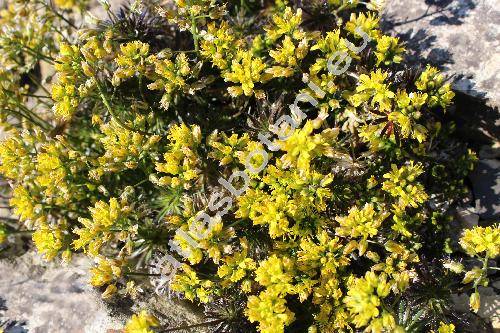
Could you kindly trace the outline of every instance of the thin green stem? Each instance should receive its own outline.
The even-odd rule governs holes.
[[[99,92],[99,94],[101,98],[103,103],[108,111],[112,117],[119,125],[128,130],[133,132],[137,132],[146,135],[150,134],[149,133],[139,130],[133,128],[129,126],[120,119],[119,118],[115,113],[112,108],[100,83],[96,81]]]
[[[135,187],[139,186],[147,182],[148,180],[149,179],[145,179],[139,182],[132,186]]]
[[[52,125],[44,119],[41,117],[34,111],[21,104],[18,104],[18,108],[19,107],[23,110],[37,119],[43,126],[40,126],[43,128],[47,130],[48,130],[52,129]]]
[[[198,31],[196,23],[196,18],[195,16],[191,14],[191,32],[193,36],[194,45],[195,51],[197,54],[199,51],[199,44],[198,42],[199,38]]]
[[[53,65],[55,61],[55,59],[51,57],[41,53],[40,52],[29,47],[25,45],[21,44],[19,44],[21,47],[33,55],[39,57],[40,59],[45,61]]]
[[[482,261],[483,265],[481,269],[481,276],[477,278],[474,282],[474,288],[477,292],[477,287],[483,278],[483,277],[487,276],[488,264],[489,257],[487,256],[485,256]]]
[[[25,114],[19,111],[18,111],[11,109],[4,109],[4,111],[6,111],[25,119],[31,123],[32,124],[41,128],[45,130],[47,130],[49,129],[45,127],[43,123],[40,123],[28,115]]]

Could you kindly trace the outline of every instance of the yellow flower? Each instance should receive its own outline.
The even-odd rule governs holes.
[[[269,26],[265,27],[266,35],[266,40],[269,45],[274,44],[277,39],[284,35],[288,35],[296,40],[300,40],[304,38],[305,34],[301,28],[300,30],[300,25],[302,21],[302,10],[298,9],[295,13],[291,7],[287,7],[282,11],[278,11],[272,18],[272,22]]]
[[[21,220],[32,220],[39,215],[38,214],[36,209],[35,200],[30,194],[27,189],[22,186],[17,186],[13,191],[12,197],[9,203],[14,209],[14,213],[19,216]]]
[[[357,328],[366,327],[366,331],[380,332],[384,329],[390,329],[395,327],[395,321],[392,315],[384,309],[382,305],[383,299],[389,295],[391,288],[391,284],[387,282],[387,278],[385,274],[377,275],[373,272],[367,272],[363,278],[350,278],[348,284],[348,291],[344,301],[353,317],[353,322]]]
[[[375,71],[369,74],[371,75],[361,74],[359,78],[359,84],[356,88],[357,95],[353,95],[360,97],[359,101],[354,103],[351,96],[351,102],[355,107],[359,106],[363,102],[371,98],[371,105],[374,106],[378,104],[380,111],[390,111],[392,106],[392,100],[394,99],[395,95],[384,81],[388,78],[388,73],[383,72],[380,68]]]
[[[109,229],[115,224],[126,221],[127,216],[130,210],[130,207],[120,204],[116,198],[111,198],[109,204],[105,202],[101,201],[96,202],[95,206],[90,208],[91,219],[78,217],[78,221],[83,224],[83,228],[76,228],[73,232],[80,237],[72,242],[75,249],[85,248],[91,256],[97,256],[103,243],[109,239]]]
[[[105,151],[104,155],[98,158],[99,166],[96,173],[98,176],[101,172],[117,172],[126,169],[136,169],[141,159],[145,158],[156,148],[156,144],[160,141],[161,137],[157,135],[151,135],[147,136],[124,128],[113,119],[109,122],[101,125],[100,129],[104,136],[100,139]],[[137,116],[134,122],[134,127],[139,127],[145,123],[145,116]]]
[[[259,322],[258,328],[260,333],[283,333],[285,327],[291,324],[295,319],[295,315],[286,306],[286,300],[271,290],[265,290],[257,296],[251,296],[248,298],[247,307],[245,314],[251,322]]]
[[[360,28],[364,32],[371,38],[376,39],[380,36],[381,33],[379,29],[379,22],[380,20],[375,13],[370,12],[366,13],[362,12],[358,14],[352,13],[349,20],[345,25],[345,29],[357,38],[361,38],[362,36],[356,32],[356,28]]]
[[[377,48],[375,54],[377,58],[377,65],[380,65],[382,63],[385,65],[389,65],[392,63],[399,63],[404,59],[401,55],[406,49],[399,44],[399,38],[396,37],[386,36],[385,35],[378,39],[377,40]]]
[[[470,256],[485,256],[492,259],[496,258],[500,253],[500,225],[493,225],[495,226],[483,227],[475,227],[472,229],[466,229],[460,239],[460,244]]]
[[[199,126],[195,125],[187,126],[183,123],[179,125],[174,125],[170,128],[168,136],[169,142],[168,149],[164,156],[164,162],[156,162],[156,171],[167,174],[167,176],[162,176],[154,182],[161,186],[170,186],[173,188],[178,188],[183,187],[187,189],[191,187],[199,177],[200,170],[199,169],[200,159],[197,150],[201,142],[201,130]]]
[[[365,240],[376,235],[380,226],[384,220],[388,217],[389,213],[384,211],[378,212],[375,209],[372,203],[367,204],[361,209],[355,206],[350,209],[348,216],[342,217],[336,217],[335,219],[339,224],[340,226],[336,228],[336,233],[341,236],[346,236],[354,238],[362,237]]]
[[[455,327],[452,323],[448,324],[443,323],[445,322],[440,322],[440,327],[439,325],[438,332],[436,333],[454,333],[455,331]],[[434,331],[430,332],[433,333],[434,333]]]
[[[161,106],[166,110],[167,110],[176,93],[179,92],[194,94],[196,90],[194,86],[190,86],[186,81],[194,71],[190,69],[188,59],[185,53],[179,53],[174,60],[167,58],[163,59],[159,59],[155,56],[148,57],[148,61],[154,65],[155,70],[155,74],[150,77],[155,82],[148,84],[148,89],[153,90],[159,90],[164,92],[160,102]]]
[[[416,208],[427,200],[428,196],[425,191],[424,186],[416,181],[416,178],[424,172],[422,164],[414,164],[412,160],[410,164],[399,168],[395,164],[391,165],[392,171],[383,175],[386,180],[383,183],[382,189],[398,200],[398,206],[403,209],[409,206]]]
[[[445,84],[444,78],[442,74],[440,74],[438,69],[429,65],[428,64],[425,71],[423,72],[415,83],[418,90],[422,91],[427,93],[427,104],[430,108],[439,105],[444,108],[451,104],[452,100],[455,95],[451,89],[451,85],[448,83]]]
[[[131,318],[127,323],[124,329],[124,333],[153,333],[153,330],[149,329],[152,327],[158,327],[160,323],[154,316],[148,314],[146,310],[142,310],[139,314],[134,314]]]
[[[100,256],[94,259],[98,265],[90,269],[91,274],[90,284],[93,286],[99,287],[109,283],[117,279],[122,275],[122,271],[121,266],[122,266],[122,262],[115,260],[110,259]]]
[[[480,307],[480,296],[479,292],[475,291],[470,297],[469,303],[470,307],[473,311],[477,313],[479,311]]]
[[[45,259],[51,261],[58,253],[63,245],[63,234],[61,229],[57,227],[52,227],[44,223],[39,226],[37,230],[33,233],[32,238],[35,245],[40,253],[43,254]]]
[[[281,150],[285,152],[285,153],[281,159],[285,167],[296,167],[299,171],[306,172],[310,171],[312,159],[321,156],[327,156],[332,157],[334,153],[332,146],[332,141],[335,140],[338,134],[338,130],[329,128],[317,134],[313,134],[313,131],[317,129],[321,126],[322,122],[321,117],[316,120],[308,120],[302,128],[294,130],[288,138],[277,142]],[[284,133],[290,132],[290,129],[283,129]]]
[[[83,71],[82,66],[83,57],[78,46],[62,43],[61,42],[59,55],[56,60],[54,67],[57,73],[57,77],[58,81],[52,87],[52,98],[55,102],[53,108],[53,110],[57,118],[65,120],[70,119],[76,111],[81,99],[79,92],[79,88],[81,84],[84,86],[84,84],[79,76],[79,71]]]
[[[19,133],[17,130],[13,131],[9,137],[0,143],[0,171],[5,177],[13,179],[23,177],[33,170],[33,166],[32,159],[30,155],[30,146],[28,143],[34,138],[27,132]]]
[[[118,67],[114,73],[112,81],[113,85],[116,86],[120,85],[121,81],[125,79],[130,78],[136,75],[143,75],[146,73],[147,57],[149,53],[149,44],[138,41],[134,41],[120,45],[120,51],[115,60]]]
[[[54,0],[55,5],[63,9],[70,9],[76,5],[76,1],[74,0]]]
[[[238,52],[233,60],[229,69],[223,73],[223,77],[226,82],[239,83],[241,86],[234,86],[227,88],[231,96],[236,97],[243,94],[246,96],[251,96],[255,94],[259,96],[259,91],[254,89],[257,82],[265,82],[267,79],[263,72],[267,67],[261,58],[253,56],[250,51],[238,51]]]
[[[282,44],[275,50],[270,50],[269,54],[279,66],[280,65],[294,67],[298,66],[300,61],[307,55],[308,49],[308,43],[307,39],[302,39],[296,46],[295,44],[290,36],[286,36],[283,40]]]
[[[211,295],[215,293],[214,287],[214,283],[209,280],[204,280],[200,279],[196,273],[197,272],[187,265],[184,264],[182,267],[182,272],[177,272],[171,283],[170,287],[174,291],[182,292],[184,296],[189,300],[193,301],[197,299],[202,303],[206,303],[210,301]]]
[[[242,249],[240,252],[236,252],[231,256],[224,257],[222,260],[223,264],[218,267],[217,275],[224,279],[222,283],[223,286],[228,286],[235,283],[240,281],[247,277],[256,269],[256,265],[255,261],[251,258],[247,257],[248,242],[243,237],[240,241]],[[244,282],[249,280],[245,280],[242,284],[243,291],[248,292],[250,291],[249,286]]]
[[[230,27],[228,22],[223,21],[218,25],[214,22],[210,22],[207,27],[207,31],[201,42],[201,48],[200,52],[202,56],[210,60],[212,64],[221,70],[226,70],[230,65],[238,47],[242,45],[241,40],[237,40],[235,33]]]
[[[280,257],[273,255],[260,263],[256,271],[256,276],[255,280],[261,285],[270,289],[279,294],[285,294],[294,292],[291,284],[294,274],[294,262],[289,257]]]

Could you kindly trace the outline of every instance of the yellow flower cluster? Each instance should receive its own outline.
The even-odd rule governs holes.
[[[258,326],[259,332],[266,333],[283,333],[285,327],[291,324],[295,319],[295,315],[286,306],[286,301],[283,297],[278,297],[273,290],[267,290],[262,292],[257,296],[250,296],[247,305],[246,315],[251,322],[259,322]]]
[[[187,92],[193,94],[196,90],[187,84],[186,79],[192,72],[192,71],[189,65],[188,59],[185,53],[179,53],[173,62],[169,57],[160,60],[157,56],[152,56],[147,60],[154,65],[154,71],[155,73],[154,82],[148,85],[148,89],[153,90],[160,90],[165,92],[161,99],[160,103],[164,109],[168,109],[176,91]]]
[[[55,116],[62,119],[69,119],[75,113],[80,101],[78,81],[79,71],[83,71],[81,54],[77,45],[69,45],[61,42],[59,55],[54,66],[57,73],[58,82],[52,86],[52,98],[55,103],[53,109]]]
[[[366,327],[365,331],[376,332],[381,332],[385,330],[392,330],[395,326],[395,319],[388,311],[384,309],[383,301],[389,294],[391,290],[391,282],[387,280],[387,276],[383,274],[378,275],[373,272],[367,272],[364,277],[358,278],[351,277],[348,283],[348,291],[344,301],[351,315],[353,315],[353,322],[358,328],[362,327]]]
[[[359,80],[359,84],[356,89],[356,93],[349,98],[350,103],[356,108],[366,101],[371,100],[370,106],[378,105],[380,111],[387,112],[391,110],[392,106],[392,101],[396,95],[389,88],[386,82],[388,74],[379,69],[374,72],[371,72],[369,75],[365,74],[361,74]]]
[[[153,333],[152,327],[158,327],[160,323],[154,316],[150,315],[147,311],[143,310],[138,314],[134,314],[131,318],[127,323],[124,329],[124,333]]]
[[[68,203],[75,198],[79,198],[84,195],[82,190],[77,188],[71,180],[72,175],[80,171],[83,167],[84,159],[80,157],[78,152],[66,149],[64,141],[50,141],[42,146],[37,156],[35,165],[38,174],[35,180],[38,185],[42,188],[46,197],[51,198],[54,203],[58,205],[63,205]]]
[[[281,159],[285,168],[293,167],[304,173],[308,173],[310,169],[312,160],[320,156],[334,157],[334,150],[332,146],[332,141],[335,140],[338,134],[338,130],[329,128],[322,131],[321,133],[313,134],[313,132],[321,127],[323,119],[319,118],[313,121],[308,120],[302,128],[294,130],[293,133],[284,140],[281,140],[277,143],[282,151],[286,152]],[[290,129],[284,128],[283,132],[290,131]]]
[[[56,257],[63,246],[63,236],[62,230],[57,227],[53,227],[45,223],[41,223],[41,224],[38,228],[33,234],[32,238],[34,243],[37,248],[39,253],[43,254],[46,260],[51,260]]]
[[[406,49],[399,44],[399,38],[395,37],[387,36],[383,36],[377,40],[377,48],[375,54],[377,58],[377,65],[383,64],[385,65],[389,65],[392,63],[399,63],[403,60],[402,54]]]
[[[142,134],[123,127],[114,120],[100,126],[103,136],[100,140],[105,151],[104,155],[98,158],[99,167],[91,173],[94,177],[98,179],[105,173],[114,172],[118,172],[124,169],[136,169],[141,161],[142,161],[155,150],[158,143],[162,138],[158,135],[154,135],[146,136]],[[141,127],[145,122],[145,117],[139,116],[135,119],[134,127]]]
[[[248,243],[246,239],[241,239],[240,242],[242,250],[222,259],[223,264],[218,267],[217,274],[223,280],[221,284],[224,288],[228,287],[240,281],[242,290],[247,293],[251,291],[251,285],[252,283],[251,274],[256,268],[256,264],[254,260],[248,256]]]
[[[411,163],[400,168],[393,164],[391,167],[392,171],[383,175],[386,180],[383,182],[382,189],[387,192],[392,196],[397,199],[397,204],[400,208],[413,207],[415,208],[427,200],[428,196],[425,192],[423,185],[417,182],[416,183],[416,178],[424,172],[422,165],[417,164]]]
[[[443,322],[441,322],[437,333],[454,333],[455,331],[455,325],[450,323],[451,324],[447,324]],[[434,331],[430,332],[433,333],[434,333]]]
[[[299,10],[287,0],[230,2],[210,0],[179,0],[140,9],[139,1],[108,21],[75,29],[73,16],[83,2],[76,0],[56,0],[57,16],[44,2],[42,11],[24,1],[8,0],[9,7],[0,14],[0,23],[8,27],[0,41],[0,122],[11,130],[0,145],[0,174],[8,179],[10,204],[21,221],[20,231],[33,229],[33,243],[48,261],[59,255],[68,261],[72,252],[84,252],[95,260],[89,284],[104,290],[103,297],[133,293],[139,286],[147,292],[170,272],[167,289],[210,308],[227,303],[228,321],[220,326],[270,333],[308,329],[310,333],[366,331],[376,333],[402,331],[405,324],[395,310],[424,283],[419,258],[432,257],[431,272],[450,255],[462,258],[464,254],[456,251],[449,231],[450,209],[464,194],[463,179],[476,161],[470,152],[454,160],[460,145],[453,141],[453,125],[438,119],[436,112],[449,105],[454,94],[442,74],[430,66],[417,77],[398,74],[404,48],[399,39],[382,33],[379,15],[384,0],[359,1],[337,0],[302,2]],[[466,253],[484,264],[466,271],[462,283],[472,285],[471,308],[477,312],[481,302],[477,287],[487,285],[491,261],[499,255],[499,237],[497,225],[465,231],[460,242]],[[154,332],[160,323],[144,311],[132,317],[124,331],[130,333]],[[43,61],[58,75],[49,93],[43,85],[50,80],[33,75]],[[436,329],[438,318],[453,318],[436,307],[426,315],[437,314],[427,329]],[[446,264],[456,285],[465,266]],[[440,325],[439,333],[453,331],[453,323]],[[0,226],[0,243],[12,230]],[[340,73],[332,70],[332,60],[346,69]]]
[[[173,291],[182,292],[185,298],[192,301],[198,299],[200,302],[205,303],[209,302],[211,296],[217,293],[213,282],[209,280],[204,280],[199,278],[196,272],[188,265],[182,265],[182,273],[177,273],[170,285],[170,287]]]
[[[218,26],[214,21],[208,24],[206,33],[205,33],[201,42],[201,50],[200,52],[203,57],[209,60],[213,65],[221,70],[226,70],[231,63],[234,56],[233,51],[241,46],[241,42],[237,40],[234,32],[226,21],[222,21]]]
[[[17,177],[24,177],[33,171],[33,166],[32,159],[30,155],[31,145],[27,143],[36,139],[26,131],[20,133],[14,129],[8,138],[0,143],[0,159],[2,162],[0,165],[0,171],[6,178],[14,179]]]
[[[349,215],[342,217],[336,217],[336,221],[340,224],[336,229],[336,233],[340,236],[355,238],[361,238],[365,241],[369,238],[376,236],[380,227],[383,222],[389,215],[386,211],[378,212],[374,209],[374,205],[370,203],[365,205],[363,208],[353,207],[349,210]]]
[[[428,65],[425,71],[423,72],[415,83],[417,89],[423,92],[426,92],[428,96],[427,100],[427,104],[430,108],[439,105],[444,109],[451,104],[452,99],[455,95],[451,88],[450,83],[445,83],[443,75],[439,73],[438,69],[429,65]]]
[[[250,52],[238,51],[235,56],[227,72],[223,74],[225,81],[240,84],[240,86],[232,86],[228,88],[228,92],[234,97],[242,95],[249,96],[255,94],[260,97],[263,97],[263,91],[259,90],[254,91],[255,83],[266,81],[267,77],[264,72],[267,66],[261,59],[261,58],[253,56]]]
[[[493,259],[500,255],[500,228],[498,224],[493,226],[485,227],[475,227],[472,229],[466,229],[460,239],[460,244],[467,253],[471,256],[477,256],[481,257],[484,256]]]
[[[120,45],[120,52],[116,55],[115,61],[118,67],[117,68],[113,75],[113,86],[119,86],[122,80],[133,77],[136,75],[142,75],[146,72],[147,60],[149,53],[149,44],[138,41],[135,41]]]
[[[35,219],[38,215],[36,204],[34,199],[26,188],[22,186],[18,186],[13,190],[12,197],[8,203],[14,208],[14,212],[22,221],[31,220]]]
[[[84,249],[90,256],[97,257],[101,248],[105,242],[109,241],[113,236],[111,229],[114,226],[118,227],[126,224],[127,215],[130,213],[131,207],[124,202],[120,202],[115,198],[111,198],[108,203],[101,201],[96,202],[94,207],[89,207],[91,218],[78,218],[78,220],[84,227],[76,228],[73,232],[79,237],[72,242],[75,249]]]
[[[163,156],[165,162],[156,162],[156,171],[167,174],[167,176],[162,176],[154,182],[161,186],[170,186],[174,188],[181,187],[190,188],[195,181],[199,178],[200,170],[200,163],[197,149],[201,142],[201,130],[199,126],[193,125],[189,127],[183,123],[179,125],[173,125],[170,129],[168,135],[169,142],[167,151]]]
[[[259,189],[250,189],[243,195],[238,198],[238,209],[235,214],[239,218],[250,218],[254,225],[266,225],[269,229],[269,234],[273,239],[287,234],[294,235],[304,235],[314,231],[316,227],[322,223],[320,219],[315,216],[318,212],[323,212],[326,208],[326,201],[332,196],[328,186],[333,180],[332,175],[326,175],[316,172],[301,172],[284,170],[282,163],[278,162],[276,166],[268,166],[268,174],[262,178],[262,185],[270,187],[270,192],[265,192]]]
[[[266,260],[260,263],[256,271],[256,276],[255,281],[267,288],[257,296],[250,296],[248,300],[246,314],[251,322],[258,322],[260,332],[272,333],[273,332],[284,332],[284,328],[293,322],[295,318],[294,314],[286,307],[285,295],[295,293],[291,283],[294,276],[294,263],[290,258],[273,255]]]

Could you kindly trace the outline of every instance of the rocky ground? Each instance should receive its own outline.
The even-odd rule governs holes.
[[[453,80],[455,89],[461,92],[457,97],[457,108],[451,111],[463,133],[479,153],[480,161],[471,178],[471,200],[457,210],[457,217],[466,227],[498,221],[500,214],[500,147],[499,138],[500,112],[500,13],[497,0],[389,0],[384,16],[384,29],[404,39],[411,54],[409,61],[412,65],[433,64],[444,70]],[[143,307],[169,315],[165,323],[170,326],[203,322],[202,317],[182,303],[170,301],[166,298],[157,296],[141,297],[139,301],[126,301],[119,304],[102,302],[98,291],[88,286],[88,267],[92,264],[85,256],[77,256],[69,266],[63,267],[57,263],[47,264],[32,252],[27,252],[17,258],[0,260],[0,325],[6,321],[6,333],[92,333],[115,332],[121,328],[125,320],[134,311]],[[490,288],[484,288],[481,295],[484,302],[479,312],[481,316],[491,319],[500,333],[500,297]],[[467,307],[466,295],[456,295],[457,306]],[[103,12],[96,8],[93,12],[97,17],[103,17]],[[113,0],[113,9],[125,0]],[[193,328],[188,332],[197,332]],[[24,249],[14,249],[18,252]]]
[[[151,292],[141,295],[134,301],[127,299],[118,302],[106,302],[101,299],[99,291],[89,286],[88,270],[92,263],[86,256],[75,256],[70,265],[65,266],[58,262],[46,263],[36,254],[30,251],[14,259],[6,259],[0,260],[0,324],[4,322],[5,333],[109,333],[120,332],[124,322],[134,313],[146,307],[152,313],[157,311],[168,316],[163,319],[162,324],[168,327],[175,327],[203,322],[204,318],[186,304],[176,301],[171,301],[167,296],[159,296]],[[200,333],[205,331],[192,329],[191,333]]]

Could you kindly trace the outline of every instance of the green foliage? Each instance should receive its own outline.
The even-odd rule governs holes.
[[[10,203],[20,220],[19,229],[32,228],[34,245],[49,260],[82,251],[95,260],[90,283],[102,289],[104,298],[134,296],[137,287],[159,282],[158,272],[173,270],[166,287],[187,299],[211,309],[227,304],[227,314],[216,313],[220,330],[270,332],[422,332],[427,331],[452,332],[458,317],[450,316],[449,298],[429,295],[421,277],[421,261],[432,258],[432,267],[442,269],[444,277],[434,284],[437,295],[452,288],[472,291],[471,308],[476,311],[480,302],[477,286],[487,285],[499,247],[498,225],[466,231],[459,242],[469,257],[449,247],[453,207],[465,194],[464,180],[478,158],[452,136],[454,125],[441,121],[455,94],[438,70],[430,66],[414,75],[403,64],[404,47],[397,38],[383,34],[378,24],[382,1],[249,1],[177,0],[163,6],[152,0],[110,14],[111,20],[74,26],[73,21],[86,5],[80,1],[55,1],[56,7],[13,0],[0,15],[0,23],[14,32],[0,38],[0,119],[8,135],[0,145],[0,171],[13,187]],[[131,318],[125,332],[153,332],[160,322],[145,312]],[[54,77],[36,77],[35,70],[42,62],[55,73]],[[470,268],[461,284],[464,260],[483,264]],[[423,295],[418,306],[408,303],[412,295]],[[336,74],[330,69],[337,62],[347,70]],[[1,228],[0,244],[7,233]],[[364,42],[364,52],[356,50]],[[170,261],[161,260],[168,253]]]

